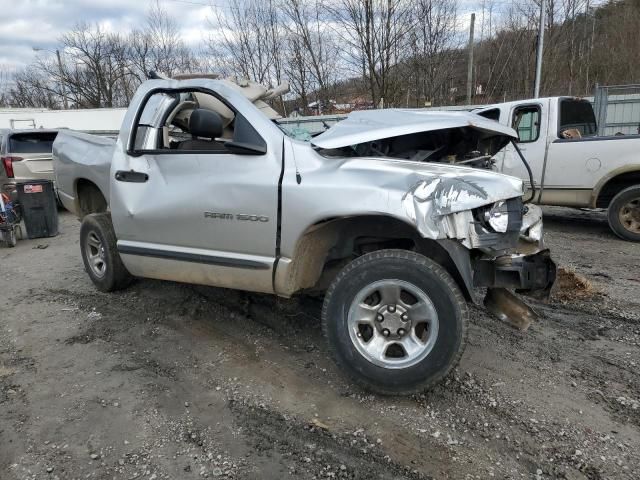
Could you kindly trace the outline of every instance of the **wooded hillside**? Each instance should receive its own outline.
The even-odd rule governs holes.
[[[20,107],[77,108],[127,106],[137,86],[151,69],[169,75],[181,72],[219,72],[222,76],[234,75],[273,85],[288,81],[293,92],[276,108],[311,113],[308,105],[315,101],[329,111],[333,102],[360,107],[445,105],[465,102],[469,11],[462,12],[459,0],[230,0],[226,8],[212,6],[209,21],[216,32],[196,49],[187,47],[180,37],[177,20],[169,17],[159,3],[149,9],[146,24],[126,34],[105,31],[95,25],[80,24],[57,39],[60,63],[53,51],[39,53],[33,63],[17,72],[3,72],[4,81],[0,97],[1,105]],[[619,84],[640,82],[640,67],[637,60],[640,49],[640,0],[548,0],[542,84],[542,95],[591,95],[595,84]],[[485,103],[533,96],[539,3],[531,0],[485,0],[476,14],[473,72],[473,103]]]

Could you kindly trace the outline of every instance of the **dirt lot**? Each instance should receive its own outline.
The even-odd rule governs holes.
[[[363,392],[344,379],[329,359],[320,333],[318,300],[278,300],[265,296],[141,279],[125,292],[104,295],[94,290],[83,270],[78,247],[79,223],[68,214],[61,214],[62,234],[55,238],[19,242],[15,249],[0,249],[0,479],[42,478],[157,479],[216,478],[564,478],[569,479],[640,478],[640,245],[620,241],[610,233],[602,214],[558,209],[546,209],[547,240],[558,263],[568,270],[550,305],[535,304],[543,318],[524,333],[511,329],[473,307],[469,344],[458,369],[433,392],[410,398],[385,398]]]

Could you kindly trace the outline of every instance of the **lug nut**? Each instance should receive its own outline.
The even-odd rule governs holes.
[[[405,329],[401,328],[397,330],[397,334],[400,336],[402,336],[406,333]]]
[[[395,305],[389,305],[388,307],[388,311],[392,313],[393,313],[397,310],[396,309]]]
[[[408,319],[408,317],[407,313],[403,313],[401,316],[401,318],[403,321],[407,321]]]
[[[376,319],[378,322],[382,322],[384,320],[384,316],[382,314],[378,313],[376,317]]]
[[[383,336],[388,337],[390,335],[390,331],[388,329],[384,329],[382,332]]]

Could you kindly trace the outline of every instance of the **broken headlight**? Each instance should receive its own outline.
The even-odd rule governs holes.
[[[490,208],[484,211],[483,216],[484,221],[491,226],[492,230],[498,233],[506,233],[509,221],[509,213],[506,201],[501,201],[496,203]]]
[[[475,217],[486,230],[497,233],[519,232],[522,225],[523,215],[523,205],[520,197],[496,202],[493,204],[487,205],[475,211]]]

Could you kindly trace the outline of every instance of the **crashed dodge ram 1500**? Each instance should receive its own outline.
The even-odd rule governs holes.
[[[465,346],[468,320],[466,302],[481,302],[478,291],[487,288],[486,305],[500,316],[526,322],[532,312],[506,289],[545,297],[555,278],[555,267],[543,245],[541,210],[523,202],[522,180],[491,171],[493,155],[518,136],[513,129],[470,113],[433,113],[411,110],[383,110],[358,112],[320,135],[303,142],[292,137],[265,101],[280,93],[249,82],[195,78],[147,81],[136,91],[116,141],[64,130],[54,143],[55,171],[61,202],[82,219],[80,238],[82,258],[91,281],[103,292],[125,287],[134,276],[186,282],[289,296],[301,293],[324,293],[323,327],[333,358],[355,381],[374,391],[397,394],[423,390],[443,378],[459,359]]]

